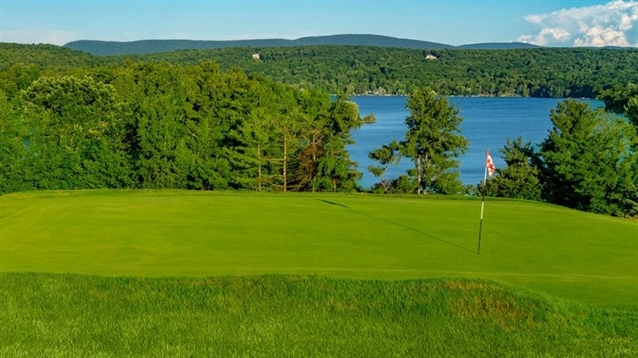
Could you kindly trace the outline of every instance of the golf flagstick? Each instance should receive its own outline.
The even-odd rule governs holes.
[[[478,240],[477,255],[480,254],[481,239],[482,233],[482,227],[484,211],[485,195],[486,179],[487,181],[488,171],[490,177],[495,173],[495,167],[488,149],[486,153],[485,171],[483,185],[483,187],[481,191],[482,195],[482,199],[479,230]]]

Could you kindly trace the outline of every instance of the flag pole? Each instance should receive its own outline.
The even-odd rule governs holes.
[[[489,150],[487,150],[486,155],[486,161],[484,178],[483,185],[481,192],[482,196],[482,200],[480,218],[479,232],[478,239],[477,255],[480,254],[481,239],[482,231],[483,216],[484,212],[485,194],[485,188],[488,170],[487,159],[489,155]]]

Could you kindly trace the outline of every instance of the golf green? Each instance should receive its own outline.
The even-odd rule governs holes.
[[[580,212],[542,203],[488,199],[485,206],[481,250],[477,255],[480,200],[381,196],[358,194],[292,194],[174,191],[99,191],[86,191],[16,193],[0,197],[0,271],[92,274],[110,276],[180,276],[191,277],[277,274],[295,274],[390,280],[444,276],[489,279],[591,304],[638,306],[638,222]]]

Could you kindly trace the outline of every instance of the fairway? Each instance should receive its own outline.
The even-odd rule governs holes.
[[[638,306],[638,222],[580,212],[546,204],[508,200],[488,201],[486,205],[481,254],[476,254],[480,201],[386,196],[329,194],[272,194],[178,191],[76,191],[19,193],[0,197],[0,272],[78,273],[109,276],[192,277],[276,274],[295,274],[385,280],[438,277],[456,277],[488,279],[590,304]]]

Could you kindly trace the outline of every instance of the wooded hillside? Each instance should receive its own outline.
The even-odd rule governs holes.
[[[476,50],[454,49],[423,50],[353,46],[316,46],[265,48],[233,48],[206,50],[190,50],[141,55],[98,57],[49,45],[22,45],[0,44],[0,70],[17,63],[27,64],[34,63],[41,67],[65,68],[122,65],[128,62],[166,62],[184,65],[193,65],[212,60],[220,64],[223,71],[237,66],[247,73],[264,75],[276,81],[293,85],[299,88],[313,88],[332,93],[346,92],[352,94],[406,94],[417,88],[427,86],[444,95],[551,97],[597,97],[603,90],[638,82],[638,49],[545,48],[508,50]]]
[[[98,55],[124,55],[157,53],[181,50],[229,48],[234,47],[250,47],[254,48],[277,47],[292,47],[326,45],[339,46],[369,46],[399,48],[424,49],[453,48],[454,46],[433,42],[407,39],[376,35],[362,34],[343,34],[339,35],[319,36],[304,37],[292,40],[278,38],[274,39],[232,40],[225,41],[203,40],[143,40],[127,42],[86,40],[74,41],[66,44],[65,47]],[[501,44],[499,46],[517,46],[519,45]]]

